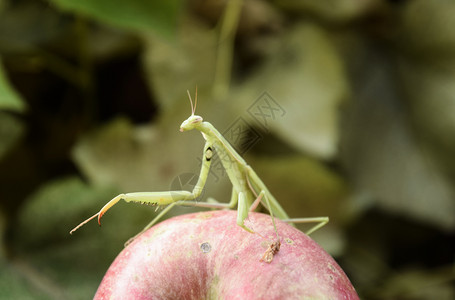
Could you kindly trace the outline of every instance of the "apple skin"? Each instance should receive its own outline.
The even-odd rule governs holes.
[[[281,246],[279,252],[275,254],[270,264],[261,260],[269,245],[277,239],[269,214],[250,213],[246,224],[258,234],[249,233],[236,224],[236,211],[211,211],[178,216],[167,220],[151,228],[137,238],[120,253],[106,273],[93,299],[359,299],[358,295],[345,274],[332,257],[310,238],[299,230],[283,222],[276,220]]]

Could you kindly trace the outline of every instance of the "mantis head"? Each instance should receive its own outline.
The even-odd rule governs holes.
[[[196,89],[195,104],[193,108],[193,103],[190,94],[188,90],[187,91],[191,105],[192,114],[189,118],[182,122],[180,129],[181,132],[191,130],[198,126],[202,123],[203,119],[202,117],[194,114],[195,112],[196,107],[197,103],[197,86]]]
[[[202,123],[203,119],[201,116],[195,115],[191,115],[189,118],[182,122],[182,123],[180,127],[180,131],[182,132],[194,129],[196,127]]]

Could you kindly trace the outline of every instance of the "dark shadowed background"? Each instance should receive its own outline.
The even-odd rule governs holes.
[[[198,132],[179,133],[179,124],[192,113],[185,91],[198,89],[197,113],[213,124],[241,153],[292,217],[329,216],[332,222],[312,235],[343,267],[362,299],[455,299],[455,2],[439,0],[341,0],[335,1],[291,0],[160,0],[77,0],[0,0],[0,299],[90,299],[107,269],[128,238],[138,233],[156,214],[154,207],[120,203],[105,215],[102,229],[93,221],[71,236],[69,231],[120,192],[191,189],[197,179],[204,140]],[[215,159],[201,201],[209,197],[228,203],[231,188],[219,160]],[[168,216],[196,211],[182,206],[172,211]]]

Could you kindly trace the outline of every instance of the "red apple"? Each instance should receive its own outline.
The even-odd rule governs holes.
[[[276,221],[281,244],[279,250],[272,251],[273,246],[277,246],[277,238],[269,215],[250,212],[247,226],[253,229],[257,234],[250,233],[236,225],[236,211],[212,211],[179,216],[169,219],[153,227],[141,235],[121,252],[107,271],[95,295],[95,299],[359,299],[348,278],[332,257],[304,233],[281,221]],[[272,259],[270,263],[264,261],[265,255]]]

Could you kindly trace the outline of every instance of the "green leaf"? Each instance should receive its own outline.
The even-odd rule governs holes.
[[[452,299],[455,295],[455,288],[453,285],[453,281],[455,276],[451,267],[449,266],[443,268],[431,270],[425,270],[418,268],[401,270],[388,277],[384,285],[380,287],[375,292],[375,296],[379,296],[379,298],[386,299]]]
[[[42,244],[54,239],[63,238],[68,238],[71,227],[78,223],[80,219],[94,211],[103,203],[104,199],[108,199],[116,192],[111,189],[106,187],[94,188],[86,184],[76,177],[71,176],[50,182],[44,185],[28,198],[19,215],[16,227],[19,233],[28,233],[27,238],[22,237],[21,242]]]
[[[21,97],[13,88],[10,84],[6,76],[1,63],[0,64],[0,109],[4,109],[11,110],[19,112],[23,112],[26,107]]]
[[[22,121],[17,118],[17,117],[5,112],[0,111],[0,159],[2,159],[7,153],[13,149],[13,148],[24,135],[25,131],[25,126]]]
[[[208,104],[212,99],[208,93],[212,87],[214,75],[214,67],[216,63],[216,51],[217,37],[214,31],[191,17],[183,18],[179,28],[179,32],[175,43],[167,43],[147,34],[142,35],[144,46],[143,57],[144,69],[147,74],[148,85],[153,88],[153,92],[163,112],[175,115],[176,110],[184,109],[186,115],[188,111],[187,98],[185,91],[189,88],[193,93],[196,86],[198,87],[200,98],[204,100],[204,105],[198,106],[198,113],[207,108]]]
[[[22,299],[26,300],[39,299],[50,299],[41,291],[39,291],[31,285],[29,281],[23,276],[23,270],[19,270],[13,265],[0,260],[0,299]]]
[[[125,1],[121,0],[80,0],[76,1],[70,0],[50,0],[63,10],[70,11],[79,14],[88,16],[98,20],[112,25],[134,30],[145,31],[150,30],[162,36],[167,37],[172,36],[175,30],[180,6],[181,6],[181,0],[146,1],[138,0]]]
[[[343,139],[341,146],[343,163],[356,189],[355,198],[358,206],[376,205],[392,214],[401,214],[438,227],[445,230],[453,230],[455,226],[453,215],[455,209],[453,179],[448,176],[454,169],[450,167],[453,156],[455,123],[452,118],[455,108],[452,98],[455,91],[451,86],[455,73],[449,72],[452,67],[448,60],[443,70],[430,64],[424,68],[423,61],[416,62],[412,67],[401,64],[400,89],[396,88],[396,81],[392,77],[392,66],[386,59],[382,58],[370,63],[370,69],[360,74],[356,85],[365,87],[349,105],[349,114],[345,114]],[[404,105],[400,102],[403,98],[402,94],[405,89],[408,102]],[[428,151],[430,144],[437,152]]]
[[[243,105],[242,110],[248,112],[249,120],[274,133],[287,143],[296,149],[322,159],[332,159],[338,151],[338,114],[339,106],[350,92],[346,79],[341,58],[332,42],[330,34],[321,27],[306,23],[301,23],[290,29],[280,39],[280,47],[276,49],[274,53],[239,89],[239,93],[231,98],[237,99],[239,104]]]

